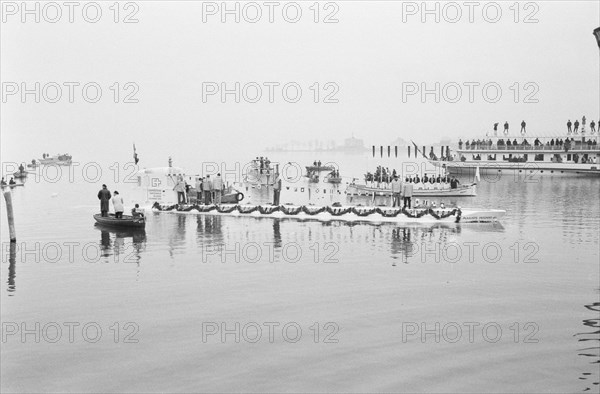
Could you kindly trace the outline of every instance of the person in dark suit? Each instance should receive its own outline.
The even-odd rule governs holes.
[[[98,193],[98,199],[100,200],[101,216],[105,217],[108,216],[109,204],[109,202],[112,196],[110,192],[105,184],[103,184],[101,189]]]

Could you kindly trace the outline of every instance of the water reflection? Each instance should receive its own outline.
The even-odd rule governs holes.
[[[146,234],[144,229],[116,229],[96,223],[95,226],[101,233],[100,243],[101,255],[103,257],[115,256],[115,261],[117,261],[118,257],[122,255],[124,263],[135,263],[139,265],[141,258],[141,252],[145,251],[146,241]],[[126,238],[131,238],[131,243],[126,243]]]
[[[16,253],[17,247],[15,242],[11,242],[9,252],[9,267],[7,285],[8,283],[7,290],[9,296],[13,296],[16,289],[16,284],[15,280],[16,276]]]
[[[274,220],[273,225],[273,237],[274,247],[277,248],[281,248],[282,244],[282,239],[280,225],[280,221],[278,220]]]
[[[578,349],[578,355],[588,358],[586,359],[593,367],[581,373],[579,380],[586,381],[587,386],[581,391],[588,391],[593,390],[597,392],[600,384],[600,311],[600,302],[595,302],[584,307],[593,312],[596,318],[584,319],[583,324],[589,331],[575,334],[582,348]]]

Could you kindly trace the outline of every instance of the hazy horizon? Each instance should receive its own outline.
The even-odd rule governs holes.
[[[521,2],[518,12],[507,3],[500,2],[501,18],[492,24],[481,13],[487,2],[478,3],[470,24],[465,5],[459,22],[450,23],[454,11],[440,3],[440,22],[413,9],[422,2],[320,2],[319,23],[315,23],[311,4],[300,2],[302,17],[298,23],[285,22],[278,7],[270,24],[265,14],[258,23],[248,23],[243,16],[238,24],[229,15],[223,24],[220,15],[206,12],[218,2],[136,2],[137,9],[120,9],[119,19],[132,16],[138,23],[114,23],[109,4],[102,3],[102,20],[88,24],[76,9],[73,23],[68,22],[65,8],[59,23],[35,22],[30,15],[23,24],[20,13],[3,12],[0,71],[3,87],[1,118],[2,161],[26,162],[45,153],[71,153],[76,161],[129,161],[134,141],[145,166],[164,165],[167,155],[180,162],[218,160],[225,150],[239,153],[242,162],[273,146],[296,140],[343,140],[353,135],[367,145],[387,145],[398,137],[427,145],[445,138],[478,138],[492,129],[492,123],[508,121],[514,136],[525,119],[529,136],[562,133],[566,122],[586,116],[589,122],[600,117],[599,51],[591,31],[600,25],[599,2]],[[37,104],[33,95],[5,94],[7,89],[25,83],[30,90],[36,81],[52,97],[52,82],[62,86],[61,100],[51,104],[43,95]],[[218,94],[202,97],[203,82],[233,87],[236,82],[247,89],[238,104],[230,94],[224,104]],[[80,88],[91,81],[102,88],[102,96],[96,104],[84,101]],[[294,81],[303,91],[297,104],[284,101],[281,87]],[[430,89],[440,82],[440,102],[436,104],[434,95],[407,94],[408,89],[423,86]],[[484,96],[481,88],[487,84],[501,87],[502,94],[495,104]],[[256,104],[247,100],[256,85],[261,86],[263,95]],[[267,100],[268,82],[278,83],[272,104]],[[76,82],[73,103],[68,102],[66,82]],[[457,85],[463,90],[459,101],[452,104]],[[123,103],[129,93],[138,103]],[[472,103],[468,101],[469,84],[473,87]],[[321,23],[328,15],[338,23]],[[316,104],[313,92],[320,91]]]

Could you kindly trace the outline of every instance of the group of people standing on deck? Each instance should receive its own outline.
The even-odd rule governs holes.
[[[418,183],[419,177],[417,176],[413,178],[409,177],[405,178],[403,183],[397,175],[391,182],[392,202],[392,207],[412,208],[412,198],[414,189]],[[451,178],[443,177],[449,181],[450,188],[454,189],[458,187],[459,181],[454,176]],[[434,180],[441,181],[440,177],[436,178],[427,178],[427,175],[424,175],[423,180],[425,182]]]
[[[520,131],[521,135],[525,135],[526,133],[526,123],[523,119],[520,125],[521,127]],[[509,124],[506,120],[503,126],[504,127],[503,132],[504,136],[509,134]],[[494,136],[498,136],[498,129],[499,123],[494,123],[493,126],[493,132]],[[489,132],[486,132],[486,136],[489,136]]]
[[[256,157],[255,161],[259,167],[260,173],[261,174],[265,173],[268,174],[270,173],[270,167],[271,161],[267,158],[269,157]]]
[[[407,176],[404,183],[396,176],[391,182],[392,198],[392,207],[412,208],[413,183],[412,184]],[[400,200],[402,197],[403,203],[401,204]]]
[[[443,176],[439,175],[437,176],[429,176],[428,174],[424,174],[421,178],[419,175],[409,176],[405,177],[404,184],[410,184],[417,189],[454,189],[458,187],[459,181],[453,176],[451,177],[447,175]],[[393,170],[392,175],[388,176],[385,168],[386,173],[380,178],[373,178],[372,174],[368,173],[365,179],[368,182],[376,182],[378,188],[383,184],[385,188],[389,188],[394,181],[401,178],[396,174],[396,170]]]
[[[566,122],[567,128],[567,133],[570,134],[578,134],[579,132],[579,128],[580,124],[578,119],[577,118],[573,124],[570,119]],[[585,133],[586,117],[584,116],[582,117],[581,126],[582,126],[581,133],[583,134]],[[596,132],[596,124],[593,119],[590,124],[590,130],[592,134]],[[600,127],[600,121],[599,119],[598,124]]]
[[[220,205],[224,190],[224,183],[219,172],[213,179],[208,175],[205,177],[196,177],[194,188],[195,195],[197,203],[207,205],[214,203]],[[191,186],[186,183],[183,176],[179,175],[173,190],[177,192],[178,198],[178,204],[186,204],[190,202]]]

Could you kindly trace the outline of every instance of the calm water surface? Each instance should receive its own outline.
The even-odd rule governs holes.
[[[1,316],[3,328],[1,363],[2,391],[123,392],[193,391],[228,392],[598,392],[600,354],[599,179],[540,178],[538,182],[523,182],[508,176],[496,182],[481,182],[477,197],[457,200],[460,206],[497,207],[508,210],[501,224],[395,225],[218,217],[161,213],[150,214],[145,232],[116,231],[95,226],[91,215],[99,209],[95,195],[101,182],[30,182],[13,192],[18,241],[11,255],[3,202],[2,225]],[[345,175],[361,173],[373,160],[338,157]]]

